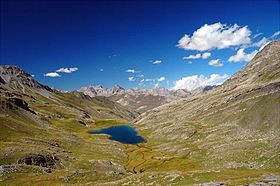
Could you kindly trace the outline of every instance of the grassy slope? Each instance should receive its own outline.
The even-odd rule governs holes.
[[[175,179],[173,183],[182,184],[190,184],[208,182],[225,182],[229,184],[243,184],[252,182],[258,180],[267,175],[280,175],[280,151],[279,147],[280,141],[280,94],[279,41],[274,43],[273,49],[268,46],[265,50],[265,55],[260,54],[240,72],[223,85],[219,87],[215,90],[203,95],[177,101],[159,107],[144,115],[135,125],[146,137],[148,142],[146,146],[163,154],[161,158],[172,159],[159,166],[165,173],[176,171],[182,177],[177,183]],[[154,171],[155,167],[150,168],[148,161],[147,164],[142,164],[139,168]]]
[[[1,112],[0,119],[1,123],[0,128],[0,164],[6,164],[15,165],[19,171],[0,176],[0,184],[33,185],[87,184],[92,185],[157,185],[189,185],[210,182],[224,182],[230,185],[246,184],[261,181],[263,176],[272,175],[280,175],[280,156],[279,107],[280,103],[279,86],[279,66],[276,60],[270,67],[271,61],[268,57],[265,67],[249,71],[243,71],[215,90],[205,94],[164,105],[144,115],[135,125],[141,135],[147,139],[147,143],[136,145],[126,145],[111,141],[104,135],[93,136],[87,133],[88,130],[128,123],[130,119],[120,119],[129,116],[126,110],[102,98],[89,101],[67,94],[56,93],[54,97],[48,98],[37,94],[31,93],[36,99],[35,103],[28,95],[23,97],[29,104],[31,109],[37,112],[37,116],[32,116],[29,112],[18,109],[6,109]],[[62,163],[51,173],[46,173],[45,168],[34,166],[18,165],[17,160],[29,154],[51,154],[57,156]],[[93,118],[87,119],[82,118],[85,111]],[[88,126],[79,125],[78,120],[83,120]],[[250,73],[252,71],[261,73],[256,75]],[[270,76],[263,72],[269,71]],[[279,60],[279,56],[273,57]],[[250,68],[256,68],[253,64]]]
[[[117,179],[124,176],[116,173],[108,176],[98,169],[95,171],[93,166],[96,160],[110,160],[117,164],[124,165],[126,161],[125,147],[118,143],[110,141],[106,136],[94,136],[87,133],[88,130],[97,129],[114,125],[124,124],[130,122],[134,113],[127,110],[121,106],[103,98],[86,100],[69,93],[64,93],[55,92],[46,97],[34,91],[25,90],[25,94],[20,93],[19,95],[14,94],[29,103],[29,108],[36,112],[35,115],[14,105],[12,108],[5,106],[7,102],[4,92],[2,88],[0,102],[1,100],[0,128],[0,165],[11,165],[16,166],[17,171],[13,173],[5,174],[0,173],[0,184],[12,184],[21,185],[22,183],[43,185],[48,184],[73,183],[83,180],[83,182]],[[50,173],[45,172],[49,169],[44,167],[25,165],[18,165],[18,160],[33,154],[52,155],[58,157],[59,162],[55,170]],[[110,166],[104,165],[100,170],[110,171]],[[83,118],[84,113],[88,113],[91,118]],[[79,124],[79,121],[83,121],[86,125]]]

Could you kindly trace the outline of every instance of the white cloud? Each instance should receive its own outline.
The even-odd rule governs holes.
[[[140,81],[142,84],[145,80],[146,79],[141,79]]]
[[[58,72],[67,73],[71,73],[76,71],[79,69],[75,67],[71,68],[61,68],[55,71]]]
[[[260,47],[260,50],[265,46],[271,42],[265,37],[262,38],[262,39],[257,42],[254,43],[250,46]]]
[[[159,88],[159,83],[156,83],[154,86],[154,88]]]
[[[260,51],[271,42],[272,41],[270,41],[265,38],[267,40],[263,40],[262,42],[262,40],[257,43],[260,45],[259,51]]]
[[[219,67],[223,66],[223,63],[221,63],[220,59],[215,59],[217,60],[212,60],[208,62],[208,65],[212,66]]]
[[[274,38],[278,36],[279,34],[280,36],[280,31],[278,31],[274,33],[271,37],[272,38]]]
[[[155,64],[159,64],[163,62],[160,60],[156,60],[151,63]]]
[[[201,54],[199,53],[195,55],[191,55],[183,57],[183,59],[197,59],[201,58]]]
[[[165,79],[165,77],[161,77],[156,80],[159,82],[166,80]]]
[[[249,61],[256,55],[258,51],[256,50],[255,50],[252,52],[248,54],[247,55],[244,51],[244,48],[242,48],[238,50],[236,54],[230,57],[229,57],[228,61],[231,62],[239,62],[244,61],[248,62]]]
[[[101,72],[105,71],[103,70],[105,69],[100,69]]]
[[[135,81],[135,78],[133,77],[128,77],[128,81]]]
[[[206,52],[204,53],[203,53],[201,58],[204,59],[206,59],[210,57],[211,55],[211,53],[210,52]]]
[[[144,76],[144,74],[141,74],[137,77],[143,78]]]
[[[182,58],[185,59],[201,59],[199,58],[205,59],[209,58],[211,55],[211,53],[210,52],[206,52],[201,54],[200,53],[194,54],[196,55],[190,55]]]
[[[259,51],[260,51],[266,46],[273,40],[278,39],[276,38],[280,35],[280,31],[275,32],[273,35],[272,35],[268,37],[269,38],[264,37],[260,40],[251,44],[252,45],[246,46],[249,47],[259,47]]]
[[[191,64],[192,64],[192,61],[189,61],[186,63]]]
[[[209,76],[208,77],[203,75],[196,75],[184,77],[179,80],[178,79],[175,83],[175,86],[171,89],[186,89],[190,91],[195,89],[199,87],[204,87],[210,85],[217,85],[222,83],[229,77],[227,74],[221,75],[215,74],[213,74]]]
[[[129,69],[125,71],[128,73],[133,73],[137,72],[133,69]]]
[[[183,36],[178,42],[178,47],[187,50],[195,50],[202,51],[214,49],[220,49],[227,48],[233,46],[239,46],[245,44],[251,43],[251,39],[250,38],[251,32],[248,28],[247,26],[241,27],[236,24],[232,26],[228,26],[224,24],[218,23],[214,23],[216,24],[209,24],[211,25],[206,24],[194,32],[192,36],[186,35]]]
[[[253,37],[253,38],[257,38],[259,36],[263,34],[261,33],[257,33],[259,34],[255,34]]]
[[[111,58],[121,56],[118,54],[114,54],[107,57]]]
[[[61,77],[61,75],[56,72],[52,72],[44,74],[44,76],[49,77]]]

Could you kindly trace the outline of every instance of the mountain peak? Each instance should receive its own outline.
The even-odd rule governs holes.
[[[41,84],[34,80],[32,76],[17,66],[9,65],[1,65],[0,68],[0,84],[4,84],[6,88],[23,91],[25,91],[25,88],[38,89],[47,89],[48,91],[52,91],[50,87]]]
[[[117,84],[112,87],[115,88],[126,90],[124,88]]]
[[[270,43],[261,50],[255,56],[245,67],[235,74],[224,83],[225,86],[232,85],[238,86],[243,85],[248,85],[259,84],[268,83],[274,81],[279,80],[280,76],[280,40],[277,40]]]
[[[9,65],[4,65],[0,66],[0,74],[4,76],[11,76],[26,77],[31,77],[32,79],[32,76],[21,69],[17,66]]]

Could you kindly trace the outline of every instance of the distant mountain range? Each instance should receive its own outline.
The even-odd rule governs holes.
[[[216,87],[204,87],[191,92],[184,90],[169,90],[162,88],[149,90],[131,89],[127,90],[117,85],[112,88],[104,88],[100,85],[82,88],[78,91],[68,92],[59,91],[37,82],[32,76],[16,66],[4,65],[0,67],[0,185],[21,185],[25,183],[29,185],[140,185],[269,185],[279,185],[280,181],[280,84],[280,39],[269,44],[254,57],[247,65],[221,85]],[[134,127],[141,136],[145,138],[145,143],[134,145],[123,144],[110,139],[108,135],[90,135],[88,130],[97,130],[109,127],[128,124]]]
[[[171,101],[196,95],[202,93],[204,93],[214,88],[216,86],[210,86],[200,87],[191,91],[189,91],[186,89],[170,90],[162,87],[153,89],[140,89],[136,88],[127,90],[120,86],[116,85],[111,88],[106,88],[101,85],[97,85],[93,86],[83,87],[77,91],[80,92],[92,97],[102,96],[107,97],[111,100],[119,103],[124,106],[132,109],[140,113],[142,113]]]

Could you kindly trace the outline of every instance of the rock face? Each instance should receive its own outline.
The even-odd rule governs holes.
[[[101,85],[97,85],[93,86],[83,87],[78,90],[79,92],[83,92],[86,95],[88,95],[92,97],[101,96],[109,97],[110,96],[114,95],[123,94],[125,91],[126,90],[118,85],[116,85],[112,88],[106,88]]]
[[[28,103],[23,100],[19,98],[13,97],[15,98],[8,98],[7,100],[11,103],[21,108],[34,114],[36,114],[35,112],[31,110],[28,106]]]
[[[126,90],[118,85],[116,85],[112,88],[105,88],[99,84],[95,86],[83,87],[77,91],[84,93],[86,95],[93,97],[99,96],[103,96],[107,97],[111,100],[117,102],[122,105],[138,112],[142,113],[174,100],[180,99],[206,92],[215,87],[213,86],[201,87],[196,89],[192,91],[189,91],[185,89],[173,90],[169,90],[165,88],[161,87],[153,89],[130,89]]]
[[[19,160],[18,161],[19,164],[32,165],[38,166],[51,168],[55,168],[59,166],[60,166],[59,158],[55,157],[57,156],[48,155],[36,154],[32,154],[34,155],[30,155]]]
[[[47,86],[41,84],[34,80],[32,76],[19,68],[20,67],[15,66],[3,65],[4,66],[0,66],[0,84],[8,84],[9,88],[18,89],[23,89],[23,90],[27,87],[35,89],[46,89],[49,91],[53,90]]]
[[[122,87],[118,85],[113,86],[115,87],[110,88],[106,88],[101,85],[95,85],[93,86],[83,87],[78,90],[78,92],[81,92],[92,97],[101,96],[109,97],[113,96],[126,94],[135,95],[149,95],[166,97],[167,99],[172,100],[183,98],[187,97],[191,95],[195,95],[204,92],[206,92],[214,88],[216,86],[212,86],[200,87],[192,91],[189,91],[186,89],[171,90],[161,87],[153,89],[139,89],[137,88],[133,89],[129,89],[127,90]]]

